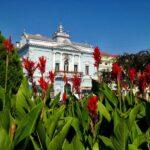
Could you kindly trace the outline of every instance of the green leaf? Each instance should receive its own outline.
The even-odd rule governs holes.
[[[135,138],[132,144],[136,146],[137,148],[142,144],[145,142],[150,142],[149,136],[145,135],[147,134],[141,134],[143,135],[139,135],[136,139]]]
[[[103,105],[101,101],[98,101],[98,109],[99,113],[103,115],[109,122],[111,119],[110,115],[105,106]]]
[[[51,101],[50,109],[51,108],[55,108],[55,106],[58,106],[60,99],[60,94],[62,93],[58,93],[55,97],[54,100]]]
[[[43,105],[42,102],[41,103],[34,107],[31,111],[31,112],[28,113],[26,117],[24,117],[18,125],[18,128],[17,128],[14,140],[14,142],[16,145],[25,138],[31,135],[34,131],[37,120],[39,118],[41,110]]]
[[[56,128],[59,120],[63,112],[65,107],[63,106],[61,106],[56,113],[48,118],[45,124],[46,129],[49,136],[50,141],[52,139]]]
[[[99,150],[99,146],[97,142],[96,142],[93,147],[92,150]]]
[[[0,150],[5,150],[3,149],[7,150],[11,150],[12,148],[11,141],[9,135],[10,134],[7,134],[6,130],[2,128],[0,128]]]
[[[0,126],[4,128],[7,132],[9,132],[10,122],[10,115],[9,110],[5,109],[4,110],[0,112]]]
[[[120,121],[116,127],[114,134],[114,139],[113,137],[112,142],[116,150],[121,150],[119,149],[123,150],[126,150],[126,146],[128,137],[128,130],[125,119],[123,118],[121,118]]]
[[[5,91],[0,85],[0,109],[2,109],[5,98]]]
[[[134,108],[131,109],[129,116],[128,127],[130,131],[132,129],[132,125],[133,125],[138,113],[140,112],[141,108],[141,104],[136,105]]]
[[[60,133],[57,134],[52,140],[49,144],[48,146],[48,150],[57,150],[62,149],[63,144],[68,132],[69,131],[72,120],[72,117],[64,126],[60,132]]]
[[[38,145],[32,136],[30,136],[30,138],[32,142],[34,149],[35,150],[40,150],[39,146]]]
[[[117,107],[118,103],[118,100],[114,92],[108,87],[106,83],[103,83],[103,85],[100,90],[101,90],[101,91],[105,96],[107,99],[111,104],[112,105],[115,107]]]
[[[40,140],[42,145],[45,150],[46,148],[46,132],[45,125],[43,121],[44,120],[39,120],[37,125],[36,132],[36,133],[39,138],[39,140]]]
[[[112,149],[115,149],[112,142],[110,138],[103,136],[99,136],[103,143],[108,147]]]
[[[30,111],[30,110],[34,105],[33,101],[31,99],[31,94],[30,96],[31,92],[29,90],[29,86],[27,80],[24,78],[22,81],[22,83],[19,89],[17,94],[16,95],[16,111],[18,115],[19,119],[21,119],[26,115],[26,111]]]
[[[62,150],[83,150],[84,148],[84,147],[81,141],[80,140],[80,139],[78,135],[75,135],[70,143],[66,140],[63,145],[63,146]]]

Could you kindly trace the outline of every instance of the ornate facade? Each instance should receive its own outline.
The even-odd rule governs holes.
[[[47,59],[46,66],[46,71],[45,76],[47,76],[49,71],[55,71],[57,75],[56,75],[54,87],[54,93],[56,94],[59,92],[63,92],[64,88],[64,83],[62,79],[65,73],[70,80],[69,81],[70,86],[72,87],[71,77],[76,73],[80,75],[82,79],[81,87],[82,91],[90,90],[91,86],[91,78],[95,77],[96,70],[94,67],[94,62],[92,54],[93,52],[93,47],[89,45],[85,44],[77,43],[71,41],[70,39],[70,35],[64,31],[62,25],[59,25],[57,32],[54,33],[51,38],[38,34],[33,35],[31,34],[23,33],[21,40],[18,45],[19,49],[19,54],[23,57],[29,57],[29,58],[34,61],[38,61],[39,56],[43,56]],[[102,54],[102,63],[100,66],[100,70],[103,71],[110,71],[112,62],[114,58],[113,56],[103,53]],[[34,74],[34,79],[37,81],[40,75],[38,69]]]

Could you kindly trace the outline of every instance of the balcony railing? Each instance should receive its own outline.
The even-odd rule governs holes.
[[[59,71],[55,71],[56,74],[61,76],[62,75],[63,77],[64,74],[68,75],[72,75],[76,74],[80,76],[83,76],[83,72],[69,71],[65,71],[61,70]]]

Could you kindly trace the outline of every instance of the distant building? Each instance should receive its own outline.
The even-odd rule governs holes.
[[[59,92],[63,92],[64,88],[64,84],[63,79],[64,73],[65,73],[69,80],[69,84],[72,89],[72,85],[71,78],[75,73],[81,76],[82,79],[81,88],[83,91],[87,91],[91,89],[91,78],[95,78],[96,76],[95,77],[96,70],[93,64],[94,64],[93,55],[92,56],[93,51],[93,47],[87,44],[83,44],[70,41],[70,36],[68,33],[64,32],[63,26],[59,25],[57,32],[54,33],[51,38],[38,34],[32,35],[34,34],[29,34],[24,32],[19,43],[16,44],[19,48],[19,54],[23,57],[30,57],[28,58],[34,61],[38,61],[39,56],[43,56],[45,57],[47,61],[46,66],[46,71],[45,76],[47,76],[50,70],[55,71],[57,75],[56,76],[54,86],[54,93],[56,94]],[[100,66],[100,71],[110,71],[112,63],[115,57],[111,55],[104,53],[102,53],[102,63]],[[37,81],[41,73],[37,70],[34,74],[34,80],[36,80]]]

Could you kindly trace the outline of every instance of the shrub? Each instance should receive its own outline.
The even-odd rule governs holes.
[[[7,93],[10,90],[12,90],[13,93],[16,93],[18,91],[18,87],[19,88],[23,77],[23,73],[21,63],[20,58],[17,52],[17,49],[13,48],[13,52],[8,56],[9,58],[8,71],[7,88]],[[6,67],[6,61],[7,51],[3,44],[3,43],[5,39],[3,35],[1,33],[0,35],[0,87],[1,85],[4,89],[5,87],[5,83]]]

